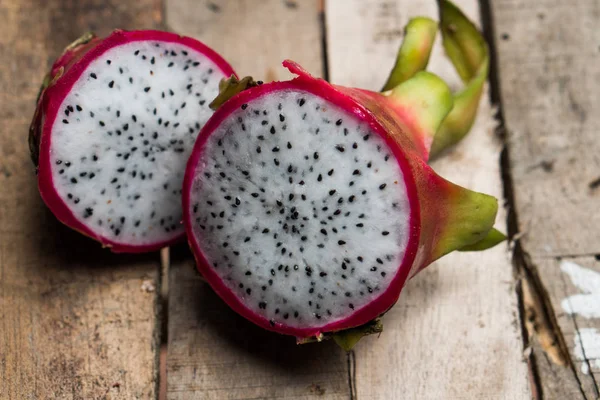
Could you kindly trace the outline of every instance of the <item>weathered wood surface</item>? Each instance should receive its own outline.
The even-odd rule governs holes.
[[[408,284],[394,308],[383,318],[384,332],[378,339],[370,338],[359,343],[354,352],[356,371],[354,376],[358,399],[451,399],[458,398],[481,399],[530,399],[526,365],[522,360],[522,345],[512,270],[506,245],[481,253],[454,253],[436,262]],[[336,83],[378,90],[385,81],[402,36],[402,28],[411,16],[426,15],[438,20],[436,3],[431,1],[338,0],[328,2],[326,12],[327,22],[329,69],[331,80]],[[495,123],[488,96],[484,94],[476,124],[466,140],[432,165],[443,176],[459,184],[503,199],[499,160],[501,144],[494,134]],[[438,45],[430,61],[431,69],[441,75],[454,87],[460,87],[460,81]],[[479,21],[478,1],[473,0],[455,1],[475,21]],[[496,223],[503,230],[506,215],[502,206]]]
[[[315,398],[350,399],[347,356],[333,343],[326,343],[297,346],[293,338],[276,335],[262,330],[232,312],[200,278],[189,251],[174,251],[170,274],[168,350],[167,370],[169,399],[310,399]],[[321,30],[318,3],[314,1],[225,1],[193,8],[194,0],[170,0],[167,4],[167,25],[172,29],[194,36],[216,49],[224,55],[240,75],[253,75],[256,79],[275,80],[291,76],[280,66],[283,59],[290,58],[302,63],[306,68],[317,75],[322,75]]]
[[[526,286],[538,289],[530,303],[525,304],[530,321],[531,334],[538,338],[534,351],[539,377],[539,383],[544,399],[599,399],[600,369],[598,350],[600,342],[600,282],[593,288],[590,282],[586,291],[573,282],[558,259],[563,258],[584,267],[593,283],[593,270],[598,271],[600,248],[599,178],[600,174],[600,146],[597,141],[600,114],[595,111],[600,90],[599,72],[600,12],[597,1],[560,2],[552,0],[532,2],[524,0],[502,0],[491,2],[498,54],[501,95],[507,133],[514,202],[522,248],[531,258],[521,257]],[[578,294],[588,297],[588,306],[595,311],[585,313],[577,303],[570,310],[566,297]],[[539,318],[544,309],[551,318]],[[559,366],[551,360],[562,362],[566,367]],[[542,348],[549,351],[547,356]]]
[[[114,256],[95,243],[61,225],[44,206],[37,191],[34,169],[28,154],[27,133],[41,79],[53,60],[64,47],[86,30],[93,29],[105,34],[115,27],[156,27],[160,22],[159,4],[152,0],[140,0],[126,4],[119,1],[76,1],[0,0],[0,105],[0,297],[0,399],[149,399],[155,396],[157,377],[157,294],[140,289],[159,286],[158,256],[138,257]]]

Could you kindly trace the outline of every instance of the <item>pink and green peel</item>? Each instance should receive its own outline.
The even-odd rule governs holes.
[[[489,68],[489,53],[487,45],[483,37],[476,27],[455,5],[448,1],[440,0],[440,22],[439,27],[442,34],[442,44],[447,55],[466,86],[453,95],[453,107],[437,130],[430,151],[430,158],[435,158],[446,149],[456,144],[465,137],[473,126]],[[435,39],[435,35],[438,25],[433,21],[426,18],[416,18],[411,20],[407,26],[405,37],[401,45],[395,65],[382,91],[393,91],[399,85],[426,68]]]

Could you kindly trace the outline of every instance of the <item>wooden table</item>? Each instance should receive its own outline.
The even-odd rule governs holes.
[[[58,223],[40,201],[28,155],[26,135],[41,77],[62,48],[88,28],[104,35],[114,28],[163,28],[194,36],[221,52],[240,73],[271,80],[288,78],[279,62],[287,57],[297,60],[310,71],[340,84],[378,90],[390,69],[402,35],[402,27],[412,15],[437,16],[434,0],[221,0],[0,0],[0,399],[156,399],[161,384],[173,399],[598,399],[600,376],[600,167],[600,113],[595,111],[600,99],[600,7],[597,0],[560,1],[556,0],[461,0],[456,2],[484,29],[495,50],[489,88],[471,136],[433,166],[442,175],[465,186],[494,195],[505,201],[497,221],[515,241],[480,254],[451,254],[408,283],[397,305],[384,317],[385,331],[380,337],[367,337],[348,355],[330,343],[296,346],[293,340],[259,330],[227,309],[200,279],[186,248],[172,248],[170,256],[115,256]],[[431,67],[458,89],[459,80],[437,47]],[[167,342],[166,375],[158,371],[160,342]],[[167,301],[160,300],[168,285]]]

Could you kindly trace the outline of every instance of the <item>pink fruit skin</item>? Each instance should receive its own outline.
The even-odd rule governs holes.
[[[153,40],[183,44],[203,54],[212,60],[226,76],[236,75],[231,66],[218,54],[213,50],[194,39],[167,32],[149,30],[143,31],[130,31],[116,30],[104,40],[94,39],[89,43],[67,51],[54,64],[51,71],[55,75],[61,67],[65,67],[61,77],[42,92],[30,131],[37,131],[41,133],[35,142],[40,147],[31,151],[39,150],[38,175],[38,185],[41,197],[53,213],[62,223],[99,242],[105,247],[109,247],[114,253],[140,253],[154,251],[173,244],[183,239],[184,234],[167,241],[143,245],[126,245],[115,242],[94,232],[78,220],[59,195],[54,187],[50,164],[51,129],[59,111],[60,105],[75,83],[91,62],[113,47],[131,42]]]

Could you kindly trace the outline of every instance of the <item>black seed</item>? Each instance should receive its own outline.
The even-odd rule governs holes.
[[[323,178],[322,179],[322,174],[319,174],[317,178],[317,181],[321,182]]]
[[[384,271],[382,271],[381,274],[382,277],[385,277],[386,276],[386,272]]]
[[[353,171],[353,175],[358,175],[362,174],[359,172],[361,171],[357,169]]]
[[[319,157],[319,156],[318,152],[314,152],[313,157],[316,161]]]
[[[275,127],[273,126],[271,126],[270,131],[271,134],[275,134],[276,132]]]
[[[356,142],[354,142],[352,146],[354,148],[352,149],[357,149],[358,146]]]
[[[347,243],[345,241],[341,240],[339,240],[338,243],[340,245],[344,245]]]
[[[306,99],[302,98],[298,101],[298,104],[299,106],[303,106],[305,104],[305,100]]]
[[[379,188],[381,190],[386,189],[384,188],[388,185],[384,183],[380,185]]]
[[[335,194],[337,192],[335,191],[337,190],[333,189],[329,191],[329,195],[331,196]]]
[[[75,184],[77,183],[77,179],[73,177],[70,181]]]
[[[84,218],[88,218],[93,215],[93,209],[91,208],[87,208],[84,210],[84,214],[83,216]]]
[[[359,223],[355,225],[358,227],[362,227],[365,225],[363,223]]]
[[[279,152],[280,150],[279,146],[275,146],[272,150],[272,152]]]
[[[145,87],[144,89],[144,93],[145,91],[146,93],[150,91],[151,87],[147,86],[149,87]]]
[[[112,81],[108,84],[109,88],[113,88],[114,86],[114,80]]]
[[[383,230],[382,235],[385,236],[389,235],[389,232],[388,231],[384,231]]]
[[[345,150],[344,146],[342,145],[336,145],[335,148],[340,152],[344,152]]]
[[[96,79],[97,79],[97,75],[95,73],[91,73],[90,76],[91,78]]]
[[[368,134],[364,136],[363,139],[365,141],[367,141],[369,139],[370,135],[369,136]]]
[[[249,296],[251,293],[251,288],[247,288],[246,291],[246,292]]]

